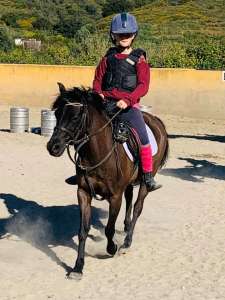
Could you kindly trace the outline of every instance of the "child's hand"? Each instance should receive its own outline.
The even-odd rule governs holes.
[[[105,98],[103,94],[102,93],[98,95],[101,97],[104,101]]]
[[[128,107],[127,103],[123,100],[122,99],[118,101],[116,105],[118,105],[116,106],[122,109],[126,109]]]

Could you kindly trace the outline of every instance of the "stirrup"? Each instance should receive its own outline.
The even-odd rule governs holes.
[[[114,136],[115,141],[116,141],[122,144],[128,141],[129,135],[129,131],[127,127],[124,122],[119,122],[115,125]]]

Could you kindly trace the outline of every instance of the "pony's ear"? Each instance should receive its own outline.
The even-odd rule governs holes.
[[[84,96],[84,90],[79,89],[81,88],[75,87],[73,89],[75,95],[80,98]]]
[[[62,83],[58,82],[57,83],[59,87],[59,90],[61,94],[65,93],[66,89],[64,85]]]

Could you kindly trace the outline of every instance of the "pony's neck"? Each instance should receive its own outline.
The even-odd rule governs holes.
[[[98,133],[90,138],[90,140],[83,149],[82,153],[81,154],[84,159],[89,161],[93,163],[95,160],[95,162],[102,159],[107,152],[109,152],[112,147],[112,131],[110,123],[108,126]],[[89,134],[93,134],[95,133],[103,127],[107,122],[108,121],[106,117],[103,113],[102,111],[98,111],[98,109],[92,105],[89,105],[88,108],[87,132]]]
[[[89,105],[88,108],[88,127],[87,129],[89,133],[92,133],[98,130],[106,124],[107,120],[105,116],[101,110],[100,111],[95,107],[93,105]]]

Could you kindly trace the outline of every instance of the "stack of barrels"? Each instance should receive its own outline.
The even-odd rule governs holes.
[[[30,131],[29,122],[29,109],[24,107],[14,107],[10,109],[10,131],[13,133],[19,133],[28,132]],[[41,112],[41,135],[46,136],[51,136],[53,132],[56,125],[56,119],[54,111],[53,111],[49,109],[43,109]]]

